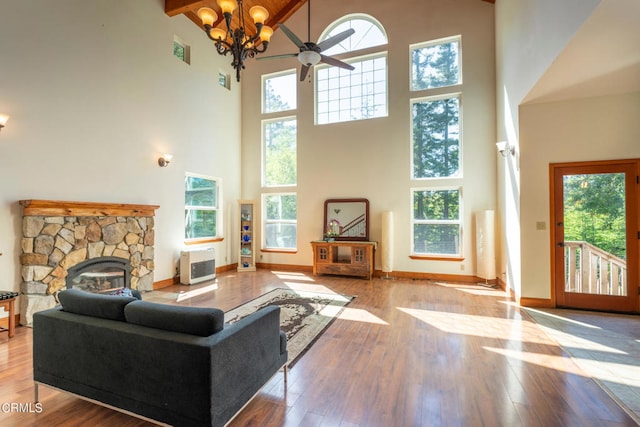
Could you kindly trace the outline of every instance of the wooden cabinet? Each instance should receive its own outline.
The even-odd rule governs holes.
[[[311,243],[313,250],[313,274],[328,274],[357,276],[371,279],[373,275],[374,265],[374,256],[377,244],[376,242],[344,241],[312,241]]]
[[[254,201],[239,201],[240,211],[239,249],[238,265],[237,270],[240,271],[256,271],[255,260],[254,223]]]

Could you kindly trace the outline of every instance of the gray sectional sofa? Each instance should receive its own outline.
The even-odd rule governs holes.
[[[224,313],[217,309],[166,305],[139,300],[135,297],[102,295],[71,289],[58,293],[61,306],[33,314],[33,364],[35,385],[44,384],[149,419],[176,426],[224,426],[282,367],[286,368],[287,355],[286,338],[279,325],[279,307],[266,307],[233,324],[224,324]]]

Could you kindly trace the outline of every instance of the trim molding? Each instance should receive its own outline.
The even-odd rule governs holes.
[[[48,200],[30,200],[20,200],[19,203],[23,208],[23,216],[125,216],[142,217],[155,215],[155,210],[159,208],[159,205],[128,204],[62,201]]]
[[[538,308],[555,308],[555,306],[550,298],[540,298],[520,297],[518,300],[518,304],[523,307]]]
[[[180,276],[170,278],[154,282],[153,285],[153,290],[157,290],[171,286],[175,285],[180,284]],[[216,268],[216,273],[220,273],[237,269],[237,263],[235,263]]]

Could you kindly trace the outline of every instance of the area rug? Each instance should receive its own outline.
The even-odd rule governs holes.
[[[272,305],[280,306],[280,327],[287,335],[288,363],[290,368],[302,356],[340,314],[355,297],[336,294],[278,288],[225,313],[225,322],[233,323],[262,308]]]

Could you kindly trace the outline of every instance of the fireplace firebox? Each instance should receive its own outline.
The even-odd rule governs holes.
[[[130,288],[130,262],[125,259],[117,257],[99,257],[85,261],[70,268],[66,280],[66,285],[67,289],[74,288],[90,292],[99,293],[104,293],[123,288]]]

